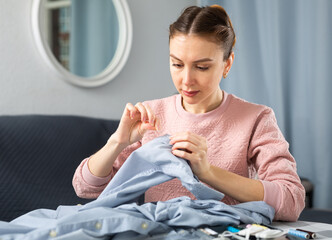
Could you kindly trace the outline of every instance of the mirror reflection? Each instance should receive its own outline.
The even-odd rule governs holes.
[[[69,71],[74,74],[81,77],[92,77],[101,73],[109,64],[113,58],[118,44],[119,34],[119,23],[117,14],[112,0],[100,0],[96,1],[90,0],[41,0],[41,15],[43,19],[41,29],[43,37],[45,40],[54,56],[61,65]]]

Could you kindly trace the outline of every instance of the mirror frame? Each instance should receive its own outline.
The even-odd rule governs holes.
[[[41,0],[33,0],[32,7],[32,30],[36,45],[42,57],[50,68],[61,78],[74,85],[88,88],[101,86],[111,81],[117,76],[124,66],[128,59],[132,44],[133,29],[132,24],[131,14],[126,0],[113,0],[113,3],[118,16],[119,28],[119,36],[117,48],[111,61],[103,71],[95,76],[91,77],[83,77],[73,74],[62,66],[55,57],[46,41],[45,35],[43,35],[41,31],[42,27],[40,19],[42,9],[41,6]]]

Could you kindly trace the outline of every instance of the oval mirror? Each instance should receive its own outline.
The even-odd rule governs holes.
[[[38,49],[46,63],[63,79],[75,85],[85,87],[96,87],[105,84],[113,79],[121,70],[127,61],[131,47],[132,39],[132,23],[129,9],[126,0],[101,0],[97,1],[89,0],[33,0],[32,11],[32,28],[34,37]]]

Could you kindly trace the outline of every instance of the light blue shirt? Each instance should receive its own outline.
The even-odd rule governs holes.
[[[121,168],[102,193],[99,198],[83,206],[59,206],[56,210],[40,209],[30,212],[10,222],[0,222],[0,238],[4,240],[11,239],[27,239],[31,240],[48,239],[68,239],[72,240],[79,239],[107,239],[111,236],[116,236],[116,239],[128,239],[128,235],[140,239],[150,236],[162,236],[157,239],[169,239],[169,235],[174,237],[182,232],[173,230],[185,227],[194,228],[204,225],[213,226],[229,224],[252,223],[259,223],[268,224],[272,222],[274,215],[274,209],[262,201],[258,202],[251,202],[230,206],[220,202],[224,194],[214,190],[203,184],[194,176],[187,162],[174,156],[170,151],[171,147],[168,136],[163,136],[153,140],[132,153]],[[192,200],[187,197],[182,197],[163,202],[147,203],[139,206],[134,200],[152,186],[162,183],[176,177],[179,178],[184,186],[195,195],[198,200]],[[194,239],[193,233],[183,230],[180,239]]]

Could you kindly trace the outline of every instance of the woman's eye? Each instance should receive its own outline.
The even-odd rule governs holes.
[[[202,71],[205,71],[209,69],[209,67],[197,66],[198,69]]]
[[[180,68],[184,65],[180,64],[173,64],[171,65],[177,68]]]

